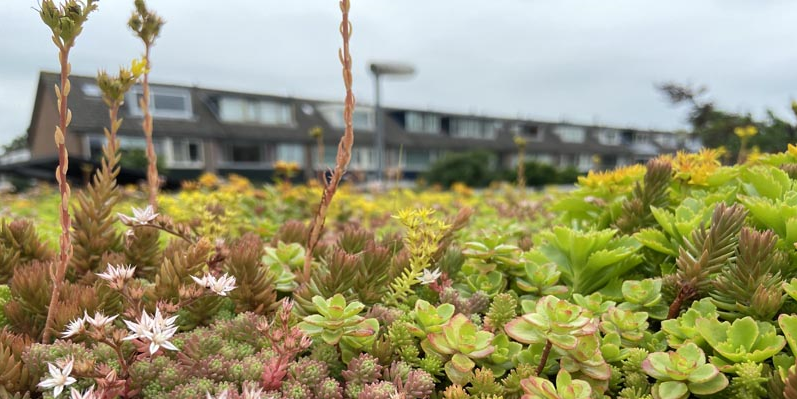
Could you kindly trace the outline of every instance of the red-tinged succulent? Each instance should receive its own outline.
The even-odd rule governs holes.
[[[482,359],[493,353],[495,348],[491,343],[494,337],[493,333],[487,331],[479,330],[475,324],[462,314],[457,314],[443,326],[442,331],[428,335],[428,343],[432,351],[444,355],[450,355],[451,359],[446,363],[445,368],[446,373],[453,382],[463,385],[467,382],[471,371],[475,366],[474,359]]]
[[[589,383],[576,379],[572,379],[570,374],[566,370],[561,369],[558,374],[556,380],[556,385],[547,379],[533,376],[520,382],[525,393],[521,399],[587,399],[592,397],[592,389]]]
[[[567,350],[575,348],[579,337],[593,334],[598,328],[591,318],[585,315],[585,310],[578,306],[552,296],[545,296],[536,303],[535,312],[526,314],[513,320],[506,324],[505,331],[509,336],[519,342],[527,344],[544,343],[549,342],[556,347]]]
[[[652,389],[652,393],[655,399],[683,399],[688,398],[690,394],[703,395],[708,395],[716,393],[724,389],[728,384],[728,380],[715,365],[706,362],[704,352],[696,345],[691,343],[681,346],[676,352],[657,352],[649,354],[641,366],[644,372],[657,380]]]

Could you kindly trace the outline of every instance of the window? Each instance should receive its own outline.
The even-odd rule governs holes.
[[[604,145],[608,145],[615,146],[621,144],[621,136],[619,131],[612,129],[600,129],[597,133],[597,138],[600,144]]]
[[[655,136],[654,140],[659,144],[665,147],[673,148],[678,145],[678,138],[675,134],[663,133]]]
[[[441,122],[439,116],[432,114],[416,112],[405,112],[405,127],[408,132],[421,133],[436,134],[440,133]]]
[[[513,135],[520,136],[530,141],[537,142],[542,141],[542,132],[538,126],[521,123],[516,123],[511,126],[510,131]]]
[[[150,91],[150,109],[153,117],[164,118],[189,119],[193,117],[190,92],[184,89],[173,88],[153,87]],[[141,87],[134,87],[128,95],[127,103],[130,108],[130,113],[135,116],[142,116],[143,114],[139,106],[139,102],[143,96],[143,91]]]
[[[292,125],[294,122],[292,106],[290,104],[275,101],[261,100],[249,100],[240,98],[228,97],[224,97],[219,102],[219,116],[222,121],[236,123],[253,123],[267,125]]]
[[[292,162],[302,166],[304,165],[305,155],[305,147],[301,144],[278,144],[276,147],[276,160],[284,162]]]
[[[553,156],[549,154],[533,154],[535,155],[531,155],[531,159],[538,163],[544,164],[547,165],[552,165],[554,161],[553,160]]]
[[[82,91],[86,96],[93,97],[100,97],[102,96],[102,92],[98,85],[96,84],[87,83],[82,85]]]
[[[484,127],[482,121],[474,119],[453,119],[451,122],[451,136],[465,138],[484,138]]]
[[[431,155],[429,150],[416,149],[406,151],[404,158],[404,162],[408,169],[424,169],[430,166],[431,162]]]
[[[262,146],[254,143],[247,144],[241,143],[235,143],[231,144],[224,145],[223,162],[237,164],[259,164],[264,162],[265,158]]]
[[[142,137],[117,136],[120,144],[120,151],[123,155],[124,161],[124,154],[132,152],[138,152],[145,157],[146,149],[146,140]],[[106,144],[106,139],[104,135],[88,135],[86,138],[86,145],[87,153],[92,160],[98,160],[102,158],[103,154],[102,147]],[[160,157],[165,156],[164,145],[164,141],[160,139],[154,138],[153,143],[156,154]]]
[[[358,148],[353,148],[351,162],[350,164],[352,169],[366,170],[369,169],[375,169],[376,163],[376,159],[374,151],[372,148],[364,148],[360,147]]]
[[[635,132],[633,138],[634,145],[635,144],[646,144],[651,142],[651,138],[649,134],[641,132]]]
[[[204,164],[203,146],[201,141],[193,139],[170,139],[171,149],[171,154],[167,153],[167,164],[170,166],[180,168],[201,168]]]
[[[343,117],[344,108],[343,105],[331,104],[320,106],[319,109],[325,120],[334,128],[339,129],[345,129],[345,123]],[[374,130],[375,124],[375,115],[373,109],[369,108],[361,108],[359,107],[354,109],[353,120],[353,128],[361,130]]]
[[[555,132],[559,137],[561,141],[568,143],[582,143],[585,141],[586,135],[585,129],[583,127],[571,126],[555,126]]]
[[[579,154],[577,160],[577,164],[576,166],[578,170],[583,172],[590,170],[593,166],[593,156],[589,154]]]

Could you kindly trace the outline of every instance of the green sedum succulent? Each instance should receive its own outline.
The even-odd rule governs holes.
[[[717,318],[718,314],[716,306],[711,303],[710,299],[705,298],[699,301],[694,302],[688,310],[675,319],[666,320],[661,323],[661,329],[665,332],[668,344],[673,348],[677,348],[688,342],[693,342],[702,346],[705,342],[701,335],[697,332],[696,321],[700,318]]]
[[[305,250],[303,246],[297,243],[286,244],[280,241],[276,248],[272,247],[265,247],[262,261],[269,271],[275,277],[276,290],[283,292],[290,292],[297,288],[298,284],[294,281],[295,277],[294,271],[301,270],[304,260],[305,254]]]
[[[656,352],[649,354],[642,364],[644,372],[657,380],[651,391],[655,399],[683,399],[688,398],[690,394],[701,395],[709,395],[722,391],[728,384],[728,380],[715,365],[706,362],[704,352],[696,345],[691,342],[680,347],[674,352]]]
[[[568,291],[568,287],[558,284],[561,274],[557,267],[554,263],[542,261],[538,263],[532,259],[530,254],[526,260],[524,268],[524,274],[516,279],[516,284],[517,288],[535,298],[547,295],[565,295]]]
[[[662,299],[661,291],[662,285],[661,279],[647,279],[642,281],[634,280],[628,280],[623,282],[622,287],[622,293],[624,300],[618,307],[625,310],[640,311],[646,311],[651,319],[662,320],[666,318],[668,311],[668,306]]]
[[[786,344],[786,340],[778,334],[774,326],[768,323],[756,321],[750,317],[744,317],[731,323],[709,318],[701,318],[696,321],[697,331],[714,350],[717,355],[721,357],[717,363],[763,362],[781,351]]]
[[[506,324],[505,329],[507,335],[519,342],[527,344],[544,343],[549,342],[560,349],[574,349],[577,344],[578,337],[593,334],[597,328],[591,317],[587,316],[585,310],[578,306],[553,296],[546,296],[537,301],[535,312],[526,314],[513,320]]]
[[[571,374],[564,370],[560,370],[557,376],[555,385],[547,379],[533,376],[521,381],[521,385],[525,394],[521,399],[587,399],[592,397],[592,389],[589,383],[576,379],[572,379]]]
[[[344,362],[351,358],[356,350],[368,347],[374,342],[380,325],[375,318],[365,318],[359,315],[365,306],[361,303],[356,301],[347,304],[342,294],[337,294],[331,298],[326,300],[320,296],[315,296],[312,300],[318,314],[306,316],[298,326],[310,337],[319,337],[326,343],[332,345],[340,345],[342,355]]]
[[[649,324],[647,321],[648,317],[648,313],[644,312],[635,312],[628,310],[623,310],[614,306],[601,316],[600,328],[605,334],[612,333],[618,334],[622,338],[623,346],[630,347],[636,346],[645,336]]]
[[[493,333],[481,330],[462,313],[456,315],[447,322],[439,333],[433,333],[428,336],[428,345],[424,345],[425,349],[429,348],[433,352],[444,355],[450,355],[451,359],[445,364],[445,370],[447,375],[452,382],[462,385],[466,384],[475,365],[474,359],[481,359],[487,357],[495,351],[495,347],[491,344],[494,337]]]
[[[415,304],[415,308],[413,314],[416,324],[406,324],[412,334],[419,338],[426,338],[428,334],[442,332],[442,326],[448,322],[455,313],[455,306],[451,304],[445,303],[436,307],[425,300],[419,299]]]

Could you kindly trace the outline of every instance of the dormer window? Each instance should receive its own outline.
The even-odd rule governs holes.
[[[441,120],[439,116],[434,114],[417,112],[406,112],[404,115],[405,129],[409,132],[416,133],[439,134],[441,129]]]
[[[340,129],[345,129],[345,122],[343,117],[344,107],[343,105],[333,104],[327,104],[318,107],[319,111],[324,118],[333,128]],[[352,116],[354,129],[363,130],[374,130],[375,122],[375,115],[373,109],[365,107],[356,107]]]
[[[501,122],[489,122],[478,119],[466,118],[452,118],[450,122],[450,133],[452,137],[486,139],[495,139],[497,132],[501,127]]]
[[[234,123],[246,123],[268,125],[293,125],[294,122],[292,106],[287,103],[277,101],[265,100],[251,100],[233,97],[225,97],[219,100],[219,116],[222,121]]]
[[[619,131],[614,129],[600,129],[597,133],[597,138],[600,144],[604,145],[615,146],[621,144],[621,135]]]
[[[155,119],[156,118],[191,119],[193,116],[190,92],[186,89],[157,87],[150,88],[150,111]],[[139,102],[143,96],[143,90],[139,85],[132,89],[128,95],[127,102],[130,109],[130,113],[135,116],[144,116],[139,106]]]
[[[556,126],[554,131],[557,136],[559,136],[560,140],[566,143],[584,143],[586,136],[586,132],[583,127],[573,126]]]

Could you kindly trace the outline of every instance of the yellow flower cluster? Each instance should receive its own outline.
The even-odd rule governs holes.
[[[586,177],[582,176],[578,178],[579,186],[590,188],[601,188],[611,186],[626,186],[642,178],[646,172],[645,166],[639,164],[635,164],[611,170],[603,171],[590,171]]]
[[[745,139],[754,136],[758,133],[758,129],[755,126],[751,125],[746,125],[748,126],[740,127],[736,127],[734,130],[734,134],[740,138]]]
[[[674,173],[676,178],[691,185],[698,185],[703,186],[708,185],[708,180],[721,166],[719,159],[724,153],[724,149],[704,149],[697,153],[687,153],[682,151],[677,153],[675,157],[668,155],[660,157],[671,161]]]

